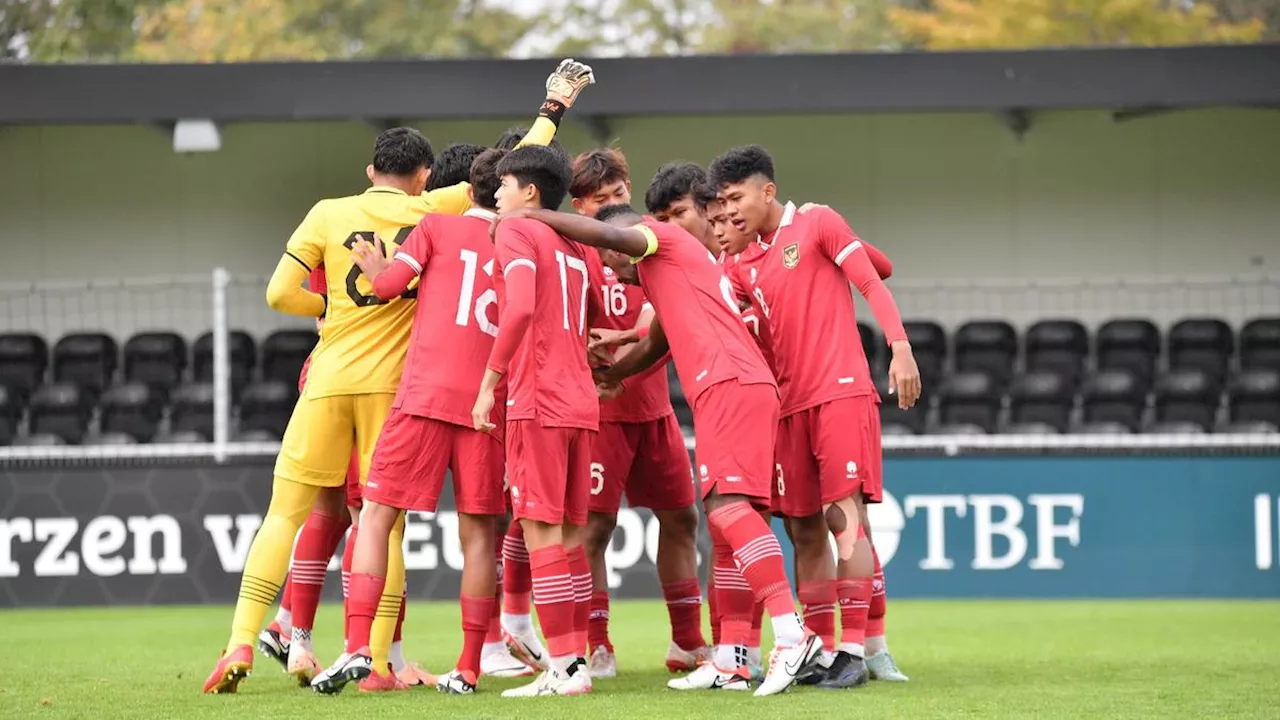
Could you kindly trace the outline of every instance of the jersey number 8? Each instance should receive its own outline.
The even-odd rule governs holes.
[[[375,295],[368,295],[361,292],[356,284],[362,273],[359,267],[353,264],[346,278],[345,285],[348,296],[357,307],[384,305],[391,301],[381,299]],[[350,251],[362,239],[373,243],[378,251],[387,257],[387,248],[374,231],[363,230],[351,233],[342,245]],[[395,247],[402,245],[412,231],[413,227],[402,227],[397,232],[393,242]],[[401,299],[417,299],[417,288],[412,288],[399,295]]]

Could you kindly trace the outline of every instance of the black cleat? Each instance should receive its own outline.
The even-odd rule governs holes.
[[[314,692],[321,694],[339,694],[347,683],[358,683],[369,676],[372,672],[371,657],[358,653],[342,656],[334,665],[318,674],[311,682],[311,687]]]
[[[831,666],[825,672],[825,678],[817,683],[818,687],[826,689],[840,689],[855,688],[867,684],[870,680],[870,673],[863,659],[844,651],[839,651]]]
[[[257,647],[262,654],[280,663],[287,671],[290,639],[275,629],[274,623],[258,635]]]

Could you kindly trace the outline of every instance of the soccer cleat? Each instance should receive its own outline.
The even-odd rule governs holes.
[[[290,649],[290,640],[289,635],[284,633],[276,621],[272,621],[259,635],[257,645],[258,649],[266,656],[278,662],[288,671],[288,660]]]
[[[395,674],[399,681],[409,687],[413,687],[423,685],[428,686],[432,686],[436,685],[439,677],[430,673],[421,667],[418,663],[412,662],[408,662],[398,671]]]
[[[818,687],[826,689],[842,689],[859,687],[868,683],[870,678],[867,666],[863,659],[843,651],[839,651],[830,667],[825,671],[823,679],[817,683]]]
[[[437,691],[448,694],[461,695],[470,695],[475,693],[477,686],[477,678],[469,671],[453,670],[446,674],[439,676],[435,683]]]
[[[586,665],[582,659],[578,659],[564,671],[552,669],[546,670],[531,683],[524,686],[507,690],[502,693],[502,697],[533,697],[558,695],[563,696],[583,695],[592,692]]]
[[[893,682],[908,682],[909,678],[898,668],[894,659],[888,650],[882,650],[869,656],[864,660],[871,679],[880,681]]]
[[[536,633],[531,627],[517,633],[509,632],[506,628],[502,628],[502,636],[513,657],[532,669],[544,671],[548,669],[546,650],[538,638]]]
[[[372,675],[372,665],[371,654],[367,645],[353,653],[342,653],[333,665],[317,674],[311,683],[312,690],[321,694],[337,694],[341,692],[345,685],[351,682],[359,682]]]
[[[297,681],[300,687],[308,687],[321,669],[313,653],[297,644],[290,647],[286,672]]]
[[[815,663],[820,656],[822,649],[822,640],[815,634],[809,633],[800,644],[792,646],[775,646],[770,654],[767,674],[753,695],[760,697],[777,694],[785,691],[794,683],[797,677],[801,675]]]
[[[384,673],[371,673],[360,681],[357,686],[360,691],[369,693],[376,692],[384,692],[410,690],[410,686],[406,684],[397,677],[389,662]]]
[[[608,646],[600,645],[595,647],[590,656],[588,663],[589,678],[613,678],[617,676],[616,656]]]
[[[747,666],[750,672],[750,677],[752,681],[758,683],[762,681],[764,677],[764,669],[762,653],[760,647],[751,647],[747,649],[748,662]]]
[[[204,684],[203,689],[204,694],[231,694],[236,692],[240,681],[248,677],[252,670],[253,662],[252,648],[248,645],[236,646],[229,654],[224,651],[214,669]]]
[[[732,670],[726,670],[719,668],[710,662],[706,662],[684,677],[669,680],[667,684],[668,688],[681,691],[696,690],[715,690],[750,691],[749,671],[745,666]]]
[[[801,673],[796,679],[796,684],[804,686],[813,686],[818,685],[826,680],[830,669],[834,663],[837,655],[833,653],[822,652],[819,656],[816,662],[807,670]]]
[[[711,649],[705,646],[691,651],[686,651],[674,642],[671,642],[665,660],[665,664],[669,672],[673,673],[694,671],[701,665],[711,659]]]
[[[513,656],[509,649],[505,647],[484,653],[481,658],[481,675],[499,678],[511,678],[528,676],[534,674],[534,670]]]

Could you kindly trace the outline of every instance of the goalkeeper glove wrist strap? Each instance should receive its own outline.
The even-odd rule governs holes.
[[[544,102],[539,110],[538,116],[546,118],[558,127],[565,113],[567,108],[562,102],[548,98]]]

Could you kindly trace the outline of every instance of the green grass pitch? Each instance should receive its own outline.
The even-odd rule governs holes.
[[[445,697],[429,689],[365,696],[351,689],[340,697],[320,697],[290,684],[278,665],[258,655],[255,670],[236,696],[201,696],[200,687],[224,641],[231,615],[230,607],[85,609],[0,612],[7,649],[0,658],[0,718],[296,718],[308,720],[392,717],[503,718],[711,718],[719,720],[778,718],[1172,718],[1280,718],[1280,602],[1084,601],[1080,602],[944,601],[891,601],[888,619],[890,644],[911,682],[905,685],[876,684],[854,691],[793,690],[781,696],[758,699],[725,692],[685,694],[666,690],[662,659],[668,635],[664,606],[654,602],[615,602],[611,630],[619,653],[620,678],[597,681],[593,695],[579,698],[502,699],[498,692],[519,682],[486,680],[475,697]],[[461,643],[455,604],[417,603],[410,606],[405,630],[407,654],[435,673],[450,668]],[[324,606],[317,623],[318,649],[327,663],[339,649],[340,608]]]

